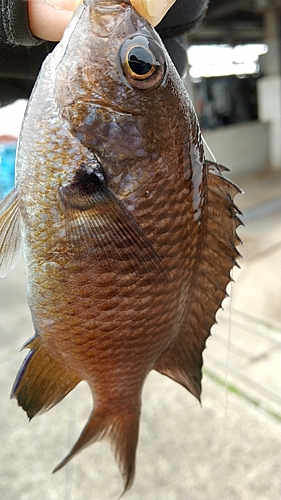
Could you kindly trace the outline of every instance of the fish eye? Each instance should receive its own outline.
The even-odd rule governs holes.
[[[123,78],[128,85],[133,88],[146,91],[153,90],[160,86],[164,79],[166,71],[166,65],[164,52],[160,45],[153,39],[142,35],[139,35],[126,39],[121,46],[119,52],[119,64]]]

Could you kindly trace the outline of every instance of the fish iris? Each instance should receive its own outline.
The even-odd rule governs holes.
[[[137,76],[141,78],[147,77],[154,72],[154,63],[152,55],[148,50],[142,47],[134,47],[129,51],[128,58],[128,64],[133,73]]]
[[[166,71],[166,62],[164,53],[162,47],[153,39],[147,36],[141,35],[136,35],[125,40],[121,46],[119,52],[119,68],[124,82],[133,89],[147,91],[153,90],[159,87],[164,82]]]

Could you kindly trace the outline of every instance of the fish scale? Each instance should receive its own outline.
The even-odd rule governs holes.
[[[60,43],[45,61],[30,100],[21,131],[17,161],[17,186],[0,205],[0,277],[6,275],[18,262],[22,236],[25,255],[29,304],[36,333],[24,346],[29,352],[15,380],[12,393],[30,418],[51,408],[62,399],[83,379],[88,383],[93,396],[93,409],[80,436],[66,457],[54,470],[59,469],[86,446],[100,439],[108,437],[124,480],[124,491],[131,487],[134,477],[142,391],[148,373],[154,369],[182,385],[199,400],[201,394],[202,354],[217,312],[225,296],[231,270],[239,254],[236,247],[239,241],[236,230],[240,223],[238,210],[232,200],[239,189],[223,177],[224,167],[205,159],[198,121],[189,97],[158,35],[126,0],[85,0],[84,5],[75,14]]]

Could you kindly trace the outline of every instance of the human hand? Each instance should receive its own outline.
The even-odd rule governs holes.
[[[131,3],[134,8],[154,26],[158,24],[165,15],[170,8],[175,2],[177,0],[131,0]]]
[[[28,12],[30,29],[33,35],[44,40],[53,41],[59,41],[62,37],[64,30],[70,21],[74,11],[75,11],[82,2],[82,0],[28,0]]]
[[[44,40],[53,41],[59,41],[62,37],[63,33],[73,14],[73,13],[82,2],[82,0],[28,0],[29,25],[33,35]],[[169,9],[176,0],[131,0],[133,7],[154,26],[159,23]]]

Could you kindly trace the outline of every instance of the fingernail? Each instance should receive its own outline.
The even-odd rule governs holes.
[[[145,7],[150,17],[153,18],[153,24],[156,24],[160,22],[160,21],[165,15],[171,6],[174,4],[175,0],[144,0]]]
[[[64,10],[72,12],[74,12],[82,2],[84,0],[43,0],[53,8],[57,10]]]

